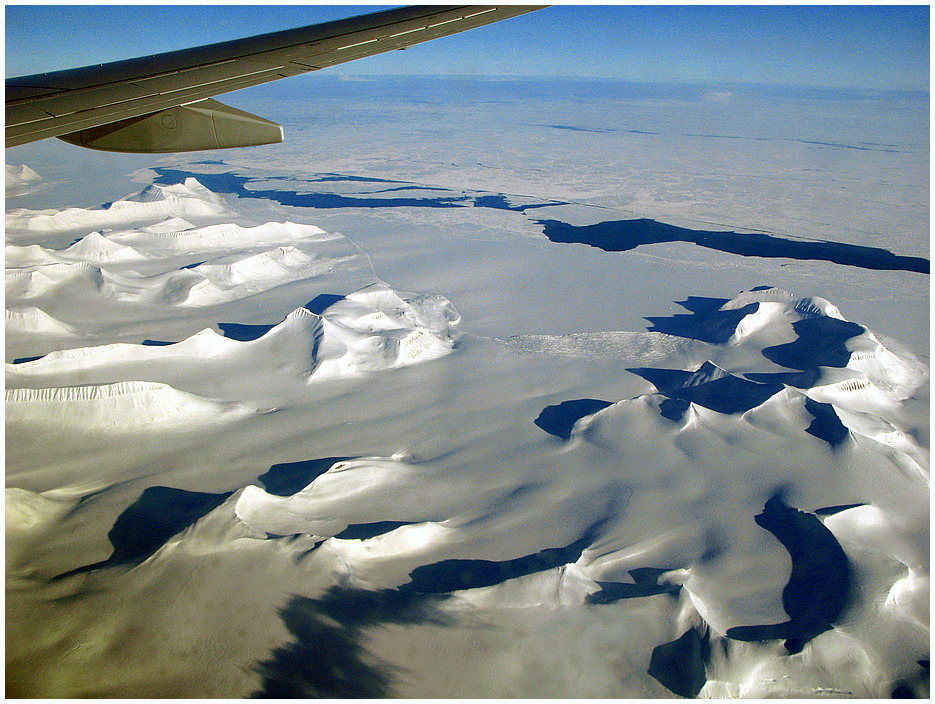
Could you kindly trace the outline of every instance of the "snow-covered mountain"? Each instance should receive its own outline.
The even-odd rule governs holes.
[[[343,236],[306,223],[244,220],[221,198],[191,179],[176,186],[156,186],[99,209],[7,213],[7,669],[20,693],[47,696],[113,695],[230,696],[258,691],[293,696],[351,691],[370,696],[885,696],[902,687],[919,691],[928,659],[929,531],[928,368],[919,358],[846,318],[831,301],[761,286],[727,299],[689,297],[682,313],[649,318],[649,330],[489,337],[471,335],[451,299],[432,293],[403,293],[376,277],[365,256]],[[354,689],[327,689],[329,661],[358,674]]]

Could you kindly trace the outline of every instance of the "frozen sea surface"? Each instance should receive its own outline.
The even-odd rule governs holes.
[[[920,96],[897,96],[437,81],[351,85],[322,81],[330,107],[283,93],[268,102],[290,134],[283,147],[126,166],[141,184],[82,205],[86,180],[41,168],[56,148],[19,149],[30,169],[8,169],[6,277],[7,693],[20,696],[391,696],[418,697],[927,696],[929,651],[928,287],[927,132],[915,123]],[[815,251],[884,251],[915,265],[882,269],[830,258],[732,252],[679,238],[614,249],[549,240],[543,222],[582,228],[623,221],[738,238],[753,234]]]

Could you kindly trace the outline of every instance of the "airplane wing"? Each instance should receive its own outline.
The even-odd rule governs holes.
[[[267,144],[283,141],[280,125],[212,100],[213,96],[409,46],[536,10],[537,6],[424,6],[394,9],[316,25],[123,61],[6,80],[6,147],[11,147],[54,136],[80,146],[109,151],[158,153]]]

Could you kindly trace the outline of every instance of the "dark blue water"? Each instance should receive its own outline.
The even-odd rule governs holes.
[[[569,125],[560,125],[553,124],[549,125],[539,125],[542,126],[552,128],[552,129],[569,131],[591,133],[602,133],[617,132],[618,130],[611,128],[592,128]]]
[[[431,188],[397,181],[331,174],[294,182],[305,192],[310,184],[344,182],[401,184],[375,193],[430,192],[443,195],[402,197],[373,197],[337,194],[328,192],[298,193],[286,190],[254,190],[245,188],[253,179],[229,173],[211,174],[192,173],[173,169],[155,167],[158,176],[153,183],[164,185],[183,182],[187,177],[193,177],[212,192],[232,194],[246,198],[266,199],[288,206],[324,209],[416,207],[440,208],[479,207],[522,212],[531,209],[566,204],[558,201],[550,201],[512,206],[503,194],[471,194],[439,188]]]
[[[556,220],[536,221],[543,226],[545,236],[553,242],[586,244],[607,251],[627,251],[643,245],[667,242],[686,242],[728,253],[745,256],[802,260],[819,260],[873,270],[898,270],[929,274],[930,262],[922,258],[896,255],[886,249],[824,241],[793,240],[759,233],[746,233],[694,230],[647,219],[641,219],[610,221],[582,226],[572,225]]]
[[[239,197],[270,200],[288,206],[324,209],[413,207],[444,208],[468,207],[474,205],[474,197],[451,191],[449,195],[427,197],[388,197],[374,198],[363,196],[350,196],[325,192],[315,193],[300,193],[278,190],[250,190],[244,186],[253,180],[230,173],[214,174],[195,174],[172,169],[154,168],[160,176],[153,183],[166,185],[182,182],[188,177],[195,177],[200,183],[213,192],[233,194]],[[395,182],[342,176],[323,179],[319,181],[357,181],[399,183]],[[301,181],[303,189],[316,180]]]
[[[736,255],[801,260],[818,260],[875,270],[896,270],[929,273],[930,262],[923,258],[896,255],[886,249],[824,241],[797,240],[759,233],[745,233],[695,230],[642,218],[630,220],[617,220],[582,226],[572,225],[556,220],[537,220],[547,238],[554,242],[587,244],[608,251],[626,251],[644,245],[665,242],[686,242]],[[381,179],[328,174],[295,182],[305,190],[313,183],[354,182],[396,184],[380,193],[426,190],[436,195],[404,197],[377,197],[337,194],[328,192],[298,193],[286,190],[249,190],[245,185],[254,179],[229,173],[196,174],[176,169],[156,167],[156,184],[174,184],[192,176],[213,192],[234,194],[240,197],[266,199],[288,206],[324,209],[414,207],[439,208],[482,207],[520,212],[532,209],[567,204],[556,200],[512,206],[503,194],[470,194]],[[576,131],[595,131],[588,128],[563,125],[549,125],[553,128]]]
[[[895,145],[868,142],[853,144],[840,142],[820,141],[787,137],[767,137],[743,136],[726,134],[681,132],[677,131],[666,133],[636,129],[622,129],[578,126],[574,125],[545,124],[537,126],[560,130],[589,133],[605,133],[620,132],[627,134],[658,136],[665,134],[682,137],[693,137],[704,139],[742,140],[757,142],[785,142],[840,149],[889,153],[899,153],[904,150],[897,149]]]
[[[474,207],[480,207],[517,212],[524,212],[528,210],[533,209],[566,204],[561,202],[551,202],[517,205],[511,205],[504,194],[489,194],[491,195],[474,196],[473,200]]]
[[[338,174],[325,174],[311,180],[314,182],[347,182],[370,183],[402,183],[398,181],[377,178]]]

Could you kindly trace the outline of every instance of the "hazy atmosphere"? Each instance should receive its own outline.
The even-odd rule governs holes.
[[[929,696],[929,7],[559,6],[401,50],[221,96],[222,101],[284,125],[283,144],[185,154],[133,155],[89,151],[54,139],[6,149],[6,695],[14,697],[837,697]],[[382,8],[346,6],[6,6],[7,78],[149,54],[355,15]]]

